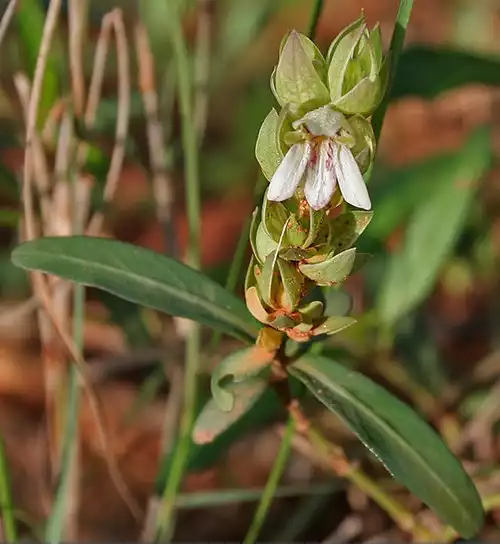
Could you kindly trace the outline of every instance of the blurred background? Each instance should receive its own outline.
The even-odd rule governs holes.
[[[500,182],[497,164],[500,69],[500,0],[416,0],[370,185],[376,215],[359,244],[372,258],[362,271],[351,278],[333,302],[359,317],[359,324],[330,340],[324,351],[377,380],[416,408],[435,427],[464,462],[484,497],[500,493],[500,384]],[[119,112],[120,67],[113,43],[110,47],[104,74],[102,95],[91,131],[76,119],[74,133],[90,147],[84,170],[92,210],[102,210],[105,218],[99,233],[183,258],[187,237],[180,119],[168,33],[168,2],[160,0],[90,0],[83,50],[83,75],[87,86],[95,66],[95,50],[104,15],[117,7],[123,11],[130,64],[130,124],[122,140],[125,156],[112,199],[103,198]],[[184,25],[196,78],[195,94],[198,101],[202,211],[202,256],[204,272],[225,285],[241,232],[247,229],[259,173],[253,150],[260,124],[274,103],[268,82],[283,34],[293,28],[306,33],[313,3],[305,0],[188,0]],[[56,485],[49,477],[50,454],[45,437],[46,403],[43,360],[51,357],[41,339],[28,275],[10,263],[10,251],[22,240],[20,190],[24,156],[25,112],[21,90],[32,78],[48,1],[21,0],[1,48],[0,88],[0,432],[8,464],[16,516],[23,534],[40,539]],[[168,450],[182,393],[183,339],[170,318],[89,289],[85,309],[84,351],[104,411],[111,449],[132,495],[144,511],[162,486],[165,463],[162,452]],[[261,406],[211,445],[193,447],[179,505],[176,541],[241,541],[278,450],[284,418],[277,407]],[[298,440],[261,538],[266,541],[311,540],[332,542],[404,539],[386,515],[358,491],[331,477],[305,445]],[[80,418],[79,508],[75,513],[80,541],[136,540],[144,529],[145,518],[134,519],[112,481],[91,410],[83,400]],[[68,13],[65,5],[50,52],[41,105],[40,137],[51,184],[57,185],[59,127],[72,92],[68,64]],[[397,0],[325,0],[315,39],[323,53],[340,30],[363,11],[370,26],[379,21],[388,47],[397,9]],[[312,403],[311,414],[333,440],[344,444],[348,452],[417,511],[420,503],[392,482],[334,417]],[[236,343],[225,338],[215,346],[208,332],[204,339],[202,393],[207,399],[209,371]],[[163,132],[163,145],[152,151],[146,96],[154,87],[157,92],[157,121]],[[46,233],[64,234],[69,220],[79,212],[61,204]],[[500,539],[499,512],[492,507],[482,539]],[[171,203],[165,206],[157,176],[166,178]],[[136,27],[141,20],[151,47],[142,45]],[[244,270],[233,280],[240,295]]]

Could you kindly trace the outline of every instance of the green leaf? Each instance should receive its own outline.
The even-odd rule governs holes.
[[[279,135],[280,119],[278,114],[274,108],[273,108],[266,117],[263,122],[258,134],[255,150],[256,157],[264,175],[270,181],[274,173],[283,159],[283,153],[279,145]]]
[[[426,46],[413,46],[402,53],[391,89],[391,101],[406,96],[419,96],[427,99],[431,99],[448,90],[470,84],[481,84],[491,86],[500,86],[500,59],[496,57],[476,54],[464,51]]]
[[[466,146],[440,178],[434,178],[433,191],[410,218],[402,250],[392,256],[385,280],[380,289],[377,304],[381,319],[389,324],[393,323],[412,309],[424,299],[432,288],[444,263],[450,254],[462,230],[479,179],[489,167],[491,156],[489,131],[482,128],[473,134]]]
[[[264,380],[254,379],[243,382],[234,382],[228,385],[226,393],[233,399],[231,408],[228,410],[223,410],[218,401],[215,397],[207,402],[197,419],[195,425],[193,432],[193,441],[197,444],[203,444],[211,442],[250,410],[262,396],[268,387],[268,383]]]
[[[395,229],[406,221],[411,214],[427,201],[435,186],[435,180],[447,176],[449,172],[460,159],[462,148],[458,151],[449,152],[433,156],[423,161],[400,168],[385,170],[381,172],[374,171],[375,184],[374,182],[373,208],[375,212],[365,235],[384,241]],[[379,186],[378,181],[382,182]]]
[[[356,248],[351,248],[337,255],[328,258],[322,262],[314,264],[300,264],[299,269],[303,274],[314,281],[319,285],[326,286],[336,285],[343,282],[350,273],[354,264],[356,253]]]
[[[224,358],[215,369],[211,377],[211,388],[213,397],[216,404],[222,411],[227,412],[233,410],[235,402],[234,394],[232,392],[232,384],[245,381],[252,377],[256,376],[264,368],[272,363],[274,353],[269,352],[258,346],[252,346],[252,347],[237,351]],[[222,383],[228,379],[232,381],[228,383]]]
[[[483,525],[484,515],[480,498],[474,484],[457,459],[431,427],[425,422],[408,406],[393,396],[384,389],[362,375],[346,368],[331,360],[319,356],[307,355],[289,366],[290,373],[304,383],[317,399],[341,418],[371,452],[380,460],[391,474],[438,514],[442,520],[453,527],[465,538],[473,537]]]
[[[43,271],[82,284],[99,288],[125,299],[169,314],[191,319],[245,341],[254,340],[258,328],[242,301],[202,274],[175,260],[143,248],[113,240],[81,236],[68,237],[48,237],[25,243],[14,250],[11,256],[14,264],[26,269]]]

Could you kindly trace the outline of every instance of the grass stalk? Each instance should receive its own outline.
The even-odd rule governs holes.
[[[396,73],[400,57],[403,49],[406,32],[409,23],[413,5],[413,0],[400,0],[397,14],[390,45],[390,75],[388,85],[382,102],[373,115],[372,124],[375,136],[376,142],[379,141],[385,115],[391,98],[390,94],[393,80]]]
[[[292,440],[295,430],[295,421],[293,417],[289,417],[277,456],[266,484],[259,504],[255,512],[253,520],[243,541],[246,544],[254,544],[259,536],[260,532],[269,512],[274,497],[278,488],[279,483],[287,464],[292,448]]]
[[[3,440],[0,437],[0,507],[4,539],[9,543],[17,542],[18,538],[17,529],[14,513],[14,507],[12,499],[10,478],[8,464]]]
[[[201,262],[200,239],[200,225],[201,209],[199,184],[198,145],[197,129],[193,109],[192,77],[187,47],[182,28],[180,11],[178,16],[171,26],[170,31],[175,65],[182,126],[182,139],[186,184],[186,194],[188,229],[188,245],[186,255],[186,263],[194,268],[200,268]],[[157,520],[157,539],[163,541],[171,539],[175,523],[175,503],[187,464],[191,439],[191,431],[195,415],[197,392],[197,376],[201,343],[200,325],[191,322],[186,338],[186,351],[184,381],[184,396],[178,438],[173,452],[170,468],[163,494]]]

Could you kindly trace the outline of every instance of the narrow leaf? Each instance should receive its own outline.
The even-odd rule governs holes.
[[[437,434],[412,409],[366,377],[326,358],[309,355],[298,360],[289,367],[290,373],[304,383],[317,399],[341,418],[371,452],[380,460],[391,474],[430,507],[448,524],[452,526],[465,538],[473,537],[483,525],[484,515],[480,498],[472,481],[456,458]]]
[[[188,318],[246,341],[252,340],[257,332],[257,327],[242,301],[202,274],[175,260],[143,248],[113,240],[81,236],[66,237],[48,237],[25,243],[14,250],[11,257],[15,265],[31,270],[38,270],[86,285],[102,289],[127,300],[173,315]]]
[[[391,99],[393,100],[407,96],[419,96],[430,100],[443,92],[470,84],[480,84],[490,86],[500,86],[500,59],[496,56],[489,56],[448,48],[438,48],[426,45],[419,45],[410,47],[402,54],[391,91]]]
[[[392,257],[387,275],[380,291],[378,306],[381,318],[387,323],[394,323],[424,299],[432,288],[444,263],[451,252],[462,230],[479,179],[487,169],[490,163],[491,154],[489,132],[482,128],[473,135],[456,161],[450,163],[448,171],[442,171],[442,177],[434,180],[435,185],[432,191],[410,219],[403,249]]]

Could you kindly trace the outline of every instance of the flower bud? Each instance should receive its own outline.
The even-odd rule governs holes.
[[[277,100],[281,106],[289,105],[290,113],[293,117],[299,117],[308,111],[328,103],[330,99],[326,82],[326,72],[324,59],[320,52],[310,39],[293,30],[284,40],[280,52],[279,60],[271,78],[271,86]]]
[[[363,16],[341,32],[331,45],[328,54],[328,78],[331,103],[338,109],[347,114],[356,114],[371,115],[380,103],[386,90],[388,72],[386,58],[383,57],[380,27],[376,25],[371,33],[368,30]]]

